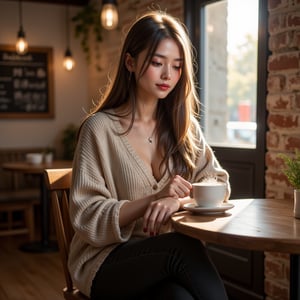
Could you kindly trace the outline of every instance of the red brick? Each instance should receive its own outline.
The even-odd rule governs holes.
[[[289,185],[286,177],[283,173],[282,168],[278,170],[273,171],[275,172],[269,171],[267,171],[267,175],[269,184],[273,185],[277,187],[281,187]]]
[[[296,94],[296,95],[294,103],[294,106],[292,106],[296,109],[300,109],[300,93]]]
[[[269,127],[275,129],[275,128],[290,129],[300,128],[300,125],[299,114],[295,113],[296,114],[280,114],[276,113],[278,114],[269,114],[268,119],[268,123]]]
[[[266,159],[266,163],[269,167],[269,168],[277,170],[280,168],[282,168],[283,162],[283,161],[280,157],[278,152],[269,152],[271,151],[267,152],[265,157]]]
[[[283,32],[270,37],[269,42],[269,49],[272,51],[276,52],[276,51],[284,49],[289,48],[293,41],[294,36],[292,32]]]
[[[265,276],[270,277],[276,278],[277,280],[281,280],[285,278],[284,267],[284,265],[279,261],[273,260],[269,260],[265,259]]]
[[[276,55],[272,55],[269,57],[268,68],[269,72],[276,71],[288,70],[293,69],[298,70],[299,68],[299,61],[300,61],[298,52],[293,52],[291,53],[287,53]]]
[[[289,287],[286,285],[281,285],[273,281],[271,281],[268,279],[266,279],[265,282],[265,291],[266,295],[272,297],[273,300],[289,300]]]
[[[287,77],[286,88],[290,91],[300,91],[300,74],[292,74]]]
[[[267,97],[267,106],[268,110],[290,110],[292,107],[293,102],[294,104],[295,95],[293,94],[276,94],[270,95],[270,93]]]
[[[267,132],[266,139],[267,147],[268,149],[273,148],[277,149],[279,146],[280,141],[280,137],[278,133],[276,132]],[[268,164],[267,165],[268,167]]]
[[[271,36],[278,33],[283,31],[282,28],[284,27],[281,15],[279,14],[274,15],[270,14],[269,16],[268,23],[269,32]]]
[[[271,10],[282,8],[284,8],[288,6],[288,0],[269,0],[268,3],[268,9]]]
[[[295,10],[296,11],[292,11],[294,12],[288,14],[287,19],[287,26],[290,28],[300,27],[300,12]]]
[[[267,80],[267,85],[268,91],[274,93],[282,91],[284,89],[286,80],[285,76],[281,75],[269,75],[268,79]]]
[[[268,187],[265,191],[265,196],[268,198],[276,199],[277,198],[278,200],[277,193],[275,191],[271,190],[269,190]]]
[[[290,151],[294,151],[296,149],[300,149],[300,136],[290,136],[292,137],[287,137],[286,142],[286,149]]]
[[[292,47],[300,49],[300,31],[295,31],[293,36],[293,40],[291,45]]]

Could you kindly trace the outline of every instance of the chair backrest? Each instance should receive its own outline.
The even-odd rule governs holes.
[[[70,244],[74,233],[70,220],[69,215],[69,199],[68,197],[71,184],[72,174],[72,168],[66,168],[64,169],[45,169],[45,179],[48,189],[51,193],[51,200],[57,238],[60,253],[66,282],[66,287],[64,290],[64,297],[69,300],[74,299],[89,299],[82,294],[78,290],[73,284],[72,279],[69,272],[67,264]]]

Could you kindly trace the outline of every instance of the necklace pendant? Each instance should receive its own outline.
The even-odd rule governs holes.
[[[153,141],[151,137],[148,137],[148,141],[151,145]]]

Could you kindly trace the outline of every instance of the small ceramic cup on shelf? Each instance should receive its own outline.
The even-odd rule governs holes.
[[[44,163],[47,164],[51,164],[53,161],[53,152],[48,152],[44,154]]]
[[[41,164],[43,159],[43,154],[41,153],[27,153],[26,156],[26,161],[30,164]]]

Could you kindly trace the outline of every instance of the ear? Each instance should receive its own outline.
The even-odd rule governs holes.
[[[126,53],[125,60],[125,65],[129,72],[134,72],[135,70],[135,59],[128,53]]]

